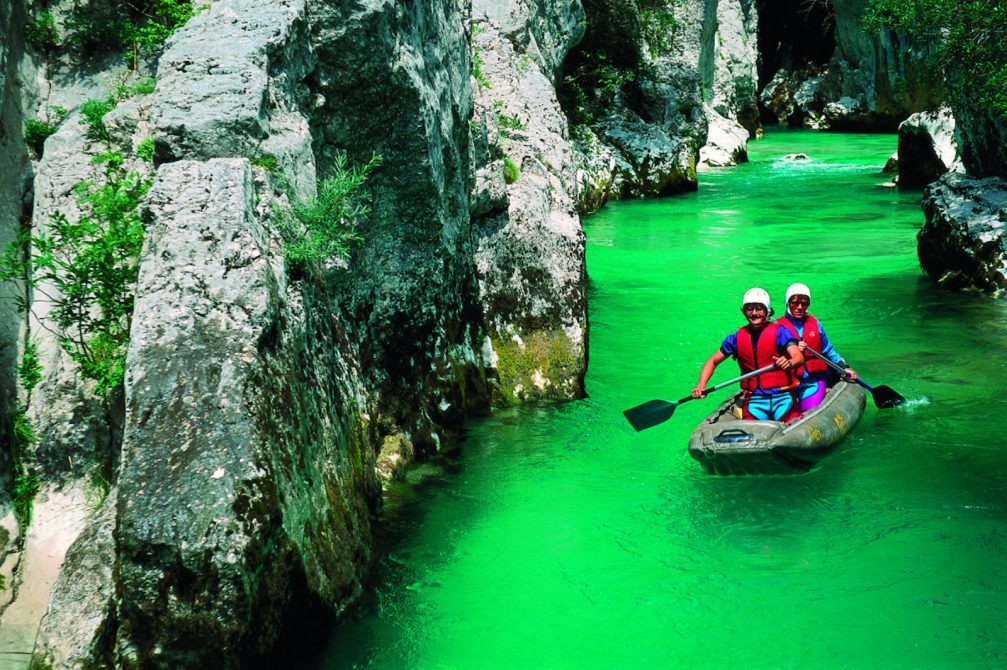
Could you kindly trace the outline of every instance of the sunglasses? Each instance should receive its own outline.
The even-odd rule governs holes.
[[[804,299],[793,299],[789,301],[789,305],[798,306],[802,306],[806,307],[810,305],[810,300]]]
[[[751,304],[742,306],[745,312],[766,312],[767,310],[765,306],[760,304]]]

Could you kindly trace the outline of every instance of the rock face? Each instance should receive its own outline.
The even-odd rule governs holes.
[[[117,654],[125,667],[190,666],[207,661],[226,668],[229,658],[254,652],[254,638],[268,640],[292,570],[309,570],[325,599],[335,605],[352,593],[367,555],[367,491],[375,492],[373,456],[360,449],[352,394],[339,387],[326,365],[340,359],[338,345],[325,337],[335,325],[328,316],[289,308],[281,258],[255,209],[251,166],[245,158],[171,162],[161,167],[150,199],[148,236],[139,283],[126,389],[127,398],[116,537],[119,569]],[[315,332],[308,320],[328,320]],[[163,510],[170,500],[170,518]]]
[[[894,132],[900,122],[913,113],[936,108],[944,98],[940,74],[929,65],[930,46],[912,43],[901,31],[885,31],[877,35],[866,35],[863,26],[867,0],[837,0],[821,4],[832,11],[821,19],[819,41],[834,41],[832,55],[825,59],[822,52],[798,62],[783,63],[779,70],[765,74],[766,85],[759,96],[770,122],[780,122],[820,129]],[[802,12],[806,10],[795,3],[781,3],[792,12]],[[762,2],[760,6],[774,12],[782,11],[773,3]],[[765,22],[785,19],[774,14],[762,17]]]
[[[21,3],[0,0],[0,153],[4,158],[0,163],[0,247],[5,247],[15,236],[26,212],[31,212],[24,202],[30,199],[30,181],[32,173],[27,149],[22,138],[23,113],[22,106],[29,102],[27,92],[23,90],[23,39],[21,34],[25,19]],[[10,437],[8,433],[9,417],[17,400],[15,389],[18,336],[23,323],[23,315],[17,313],[13,298],[21,292],[18,286],[6,281],[0,288],[0,420],[3,426],[2,443],[8,444]],[[0,449],[0,490],[6,490],[7,474],[10,470],[9,447]],[[0,543],[0,555],[2,555],[4,543]]]
[[[831,67],[838,71],[838,92],[840,98],[844,96],[856,101],[851,107],[851,112],[831,121],[830,127],[837,128],[894,129],[897,122],[912,113],[937,108],[943,97],[943,88],[939,74],[927,63],[932,51],[930,46],[913,43],[902,31],[883,31],[878,35],[865,35],[863,25],[863,18],[868,2],[864,0],[834,0],[836,23],[836,50]]]
[[[488,197],[499,204],[477,213],[476,273],[487,335],[487,352],[496,374],[491,383],[496,405],[543,398],[568,399],[581,395],[587,351],[586,269],[584,262],[584,238],[575,202],[576,172],[565,118],[556,97],[554,78],[558,65],[582,34],[582,12],[578,2],[503,3],[489,0],[474,0],[472,8],[473,59],[481,65],[481,79],[475,79],[475,118],[480,120],[477,133],[481,146],[474,153],[474,173],[483,176],[483,189],[503,190],[504,199]]]
[[[957,122],[956,127],[961,158],[967,173],[976,177],[1007,176],[1007,118],[989,109],[958,103],[951,108]]]
[[[352,259],[351,275],[368,279],[340,282],[340,290],[361,346],[360,359],[377,404],[372,416],[386,435],[405,430],[419,452],[436,450],[448,426],[457,426],[467,411],[484,411],[488,406],[481,312],[473,269],[474,238],[469,215],[469,139],[472,98],[469,82],[470,64],[463,19],[454,6],[360,1],[311,5],[311,39],[318,64],[307,101],[319,176],[326,177],[337,152],[345,151],[353,162],[363,162],[376,150],[383,158],[382,168],[372,177],[373,213],[364,234],[366,241]]]
[[[716,5],[717,29],[712,41],[713,57],[713,71],[704,73],[704,89],[712,90],[713,96],[710,105],[717,114],[744,127],[748,132],[749,137],[756,137],[761,128],[757,97],[758,91],[758,18],[755,0],[720,0]]]
[[[565,65],[560,87],[566,111],[573,121],[581,211],[592,211],[610,198],[668,195],[696,189],[700,148],[708,143],[708,125],[714,126],[712,143],[704,152],[711,164],[726,165],[745,159],[747,138],[758,133],[756,51],[756,9],[750,0],[695,0],[647,5],[646,11],[617,0],[593,0],[584,3],[588,21],[586,36]]]
[[[140,259],[124,393],[98,398],[52,339],[42,341],[46,378],[33,395],[29,414],[41,435],[30,465],[46,479],[80,493],[89,477],[109,473],[113,492],[72,545],[35,652],[35,662],[60,667],[235,667],[270,644],[297,585],[337,612],[358,596],[370,558],[372,516],[381,502],[376,460],[394,477],[406,459],[436,451],[470,413],[520,401],[567,399],[583,395],[587,332],[583,235],[576,206],[577,178],[566,123],[555,96],[555,72],[583,30],[579,2],[474,3],[471,21],[453,4],[220,0],[198,14],[170,38],[156,64],[157,89],[122,101],[104,119],[110,137],[96,142],[80,110],[73,108],[47,144],[34,183],[33,222],[42,231],[57,211],[72,219],[82,213],[72,187],[100,172],[87,158],[113,147],[154,184],[142,208],[147,238]],[[347,259],[324,270],[297,272],[285,263],[273,213],[291,199],[309,199],[344,151],[354,166],[379,153],[382,165],[367,182],[373,198],[362,245]],[[95,84],[105,73],[83,73],[67,59],[48,81],[77,81],[71,89],[52,82],[49,96],[70,106],[103,95]],[[21,201],[14,173],[3,172],[3,203]],[[483,88],[471,75],[475,52],[496,89]],[[152,138],[156,168],[134,156],[139,142]],[[46,304],[36,299],[30,328],[44,333]],[[13,232],[19,212],[5,205],[4,231]],[[469,24],[483,27],[481,41],[466,32]],[[20,127],[17,108],[3,122]],[[505,177],[504,158],[520,172]],[[12,155],[25,155],[23,144],[13,143]]]
[[[927,220],[917,237],[921,267],[942,286],[953,289],[976,288],[986,291],[1002,291],[1007,285],[1007,181],[995,177],[977,179],[957,173],[948,173],[925,189],[922,204]]]
[[[955,133],[955,121],[948,108],[944,108],[937,112],[923,112],[912,115],[899,126],[898,155],[898,185],[904,188],[921,188],[936,180],[942,175],[955,167],[958,160]]]

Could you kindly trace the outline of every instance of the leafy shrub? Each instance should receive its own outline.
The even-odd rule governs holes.
[[[43,11],[35,18],[27,22],[24,31],[25,38],[28,44],[38,50],[43,52],[52,50],[58,47],[60,42],[58,32],[55,27],[54,18],[50,12]]]
[[[643,36],[647,43],[650,55],[655,58],[668,54],[671,50],[673,42],[674,31],[677,26],[677,22],[666,0],[640,0],[640,9],[641,31]]]
[[[153,139],[149,137],[147,137],[138,144],[136,150],[136,156],[141,159],[147,162],[153,162],[155,147]]]
[[[635,71],[616,65],[608,54],[602,52],[586,51],[579,53],[568,73],[563,78],[557,92],[562,106],[572,124],[591,124],[597,118],[604,116],[623,92],[626,85],[635,80]]]
[[[115,100],[110,98],[108,99],[92,99],[85,102],[81,105],[81,114],[88,128],[87,135],[90,139],[101,141],[108,143],[110,140],[109,134],[103,120],[104,116],[115,108]]]
[[[77,363],[82,377],[96,381],[97,394],[105,394],[122,384],[133,304],[133,291],[138,271],[137,261],[143,242],[143,230],[137,207],[151,182],[137,173],[124,171],[122,154],[111,152],[96,157],[95,162],[106,166],[102,183],[84,182],[73,188],[83,214],[73,223],[60,211],[53,215],[49,231],[33,235],[23,230],[16,241],[8,246],[0,261],[0,279],[27,279],[35,291],[45,296],[52,306],[50,316],[56,327],[58,341],[69,357]]]
[[[254,166],[262,168],[268,172],[272,172],[276,170],[278,166],[278,162],[275,156],[267,154],[256,154],[250,158],[250,163]]]
[[[37,343],[32,340],[27,340],[22,360],[18,367],[18,373],[21,384],[29,396],[33,390],[42,379],[42,368],[38,353]]]
[[[375,153],[363,167],[349,167],[346,153],[340,152],[335,159],[332,174],[318,184],[317,195],[306,202],[294,202],[289,209],[277,209],[277,227],[283,237],[286,257],[295,265],[310,263],[323,263],[334,258],[348,256],[352,243],[362,240],[356,229],[369,213],[370,193],[364,188],[368,177],[381,163],[381,156]]]
[[[476,80],[480,88],[489,89],[493,87],[482,71],[483,62],[479,48],[474,48],[471,59],[471,74]]]
[[[505,183],[512,184],[518,181],[521,175],[520,170],[514,161],[508,156],[504,156],[503,163],[503,170]]]
[[[147,95],[153,93],[156,89],[156,80],[150,76],[137,81],[132,85],[128,85],[124,81],[118,84],[115,89],[114,100],[121,100],[132,97],[136,95]],[[130,73],[128,71],[124,74],[123,79],[127,79]]]
[[[59,125],[63,120],[67,113],[66,109],[60,106],[47,106],[44,118],[30,119],[25,122],[24,139],[27,146],[34,152],[37,157],[41,157],[44,149],[44,143],[46,139],[57,131]]]
[[[33,514],[33,504],[34,498],[41,486],[41,482],[37,476],[22,469],[14,478],[11,494],[11,500],[14,514],[20,528],[26,528],[30,525]]]
[[[82,57],[125,48],[134,64],[140,54],[160,47],[169,35],[187,22],[194,14],[190,0],[127,0],[121,3],[85,3],[77,5],[66,22],[69,44]]]
[[[44,147],[44,143],[46,139],[57,131],[57,126],[46,121],[35,119],[30,119],[25,122],[24,136],[24,140],[27,146],[32,149],[36,156],[41,157]]]
[[[883,28],[903,29],[916,40],[936,47],[936,64],[944,72],[947,91],[957,102],[992,109],[1002,114],[1007,114],[1007,42],[1004,38],[1004,22],[1007,17],[1007,0],[870,0],[865,17],[865,28],[872,33]]]
[[[504,128],[516,130],[524,130],[526,126],[517,115],[509,115],[498,113],[497,117],[499,125]]]

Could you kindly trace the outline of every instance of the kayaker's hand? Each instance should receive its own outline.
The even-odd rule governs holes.
[[[792,365],[789,358],[782,356],[778,356],[774,358],[774,363],[776,367],[782,370],[786,370],[792,367]]]
[[[857,381],[858,377],[857,373],[851,368],[846,368],[844,371],[845,375],[852,381]]]
[[[803,340],[799,340],[798,347],[799,351],[803,354],[807,347],[807,342]]]
[[[698,399],[705,397],[704,389],[702,387],[698,386],[691,390],[692,397]]]

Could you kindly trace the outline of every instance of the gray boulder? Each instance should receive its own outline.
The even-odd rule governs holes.
[[[711,109],[706,112],[709,120],[709,131],[706,145],[700,149],[700,164],[711,167],[722,167],[733,166],[748,160],[747,155],[747,143],[749,135],[749,131],[739,123],[723,117],[716,110]]]
[[[911,116],[899,126],[898,141],[898,185],[904,188],[920,188],[936,180],[945,173],[955,168],[957,160],[957,144],[955,134],[955,120],[949,109],[943,108],[935,112],[921,112]]]
[[[921,266],[927,274],[941,285],[951,289],[974,288],[985,291],[1001,292],[1007,287],[1007,184],[1006,180],[994,177],[978,179],[953,172],[946,174],[925,189],[922,204],[927,221],[917,235],[918,251]]]

